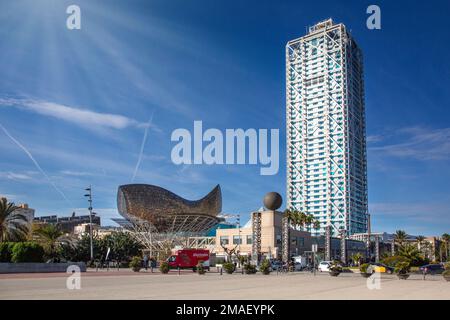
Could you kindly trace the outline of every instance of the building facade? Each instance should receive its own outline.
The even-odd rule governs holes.
[[[81,225],[90,223],[90,219],[89,215],[76,216],[74,212],[71,216],[65,217],[58,217],[57,215],[47,216],[43,216],[34,218],[34,224],[52,224],[58,226],[62,232],[67,233],[74,233],[76,227]],[[101,218],[94,213],[92,215],[92,224],[99,226],[101,225]]]
[[[23,215],[27,220],[30,225],[33,222],[35,213],[35,209],[30,208],[28,205],[29,204],[19,204],[15,210],[14,209],[14,213]]]
[[[315,234],[325,234],[325,227],[329,225],[333,236],[339,236],[339,230],[343,229],[349,234],[366,232],[368,221],[365,119],[363,70],[362,52],[344,25],[335,23],[330,19],[310,27],[307,35],[288,42],[286,48],[286,84],[287,158],[287,207],[311,214],[320,221],[320,228]]]
[[[263,211],[261,214],[261,255],[270,258],[281,258],[282,242],[282,213],[275,211]],[[253,235],[251,222],[249,222],[242,228],[217,229],[216,234],[215,247],[214,251],[217,256],[227,256],[223,247],[230,249],[236,248],[241,255],[250,256],[252,253]],[[311,235],[309,232],[290,229],[290,256],[300,255],[307,251],[311,251]]]

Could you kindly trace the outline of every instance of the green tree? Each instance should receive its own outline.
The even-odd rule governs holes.
[[[425,261],[424,257],[420,252],[417,247],[411,244],[406,243],[400,247],[399,246],[398,255],[405,258],[409,260],[411,265],[415,266],[419,266],[425,263]]]
[[[443,248],[446,256],[446,260],[449,261],[450,255],[450,234],[446,233],[444,233],[441,237],[442,242],[443,244]],[[441,261],[443,260],[442,258]]]
[[[423,243],[425,239],[425,237],[420,235],[416,237],[418,251],[422,253],[423,251],[422,252]]]
[[[394,247],[394,250],[392,251],[395,251],[395,246],[397,245],[401,247],[403,244],[407,239],[407,234],[405,231],[401,230],[397,230],[394,235],[393,243]],[[394,252],[393,253],[394,255]]]
[[[114,259],[120,261],[130,261],[134,255],[135,256],[140,255],[140,251],[144,248],[129,232],[114,232],[100,240],[100,247],[99,249],[103,258],[105,259],[108,248],[110,248],[110,253],[109,260]]]
[[[28,223],[27,218],[23,215],[16,212],[17,208],[14,203],[10,202],[5,198],[0,198],[0,241],[21,241],[25,240],[29,232]]]
[[[38,225],[34,228],[33,233],[36,239],[44,248],[46,257],[52,259],[60,257],[61,252],[61,247],[63,243],[69,246],[73,245],[74,240],[69,237],[65,236],[58,226],[53,224],[46,224],[44,225]]]
[[[362,258],[362,254],[358,252],[358,253],[353,254],[351,257],[352,260],[354,264],[359,266]]]

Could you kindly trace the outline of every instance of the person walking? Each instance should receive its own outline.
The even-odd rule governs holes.
[[[144,264],[144,267],[147,272],[148,266],[148,261],[149,259],[147,254],[144,254],[143,260]]]

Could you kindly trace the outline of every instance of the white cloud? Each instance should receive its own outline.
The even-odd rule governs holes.
[[[369,151],[373,153],[381,153],[385,155],[395,157],[412,158],[425,161],[428,160],[450,160],[450,128],[435,129],[431,129],[420,127],[408,127],[397,130],[394,136],[395,140],[399,140],[402,142],[375,147],[370,147]]]
[[[64,170],[63,170],[59,172],[64,175],[71,176],[82,177],[95,175],[95,174],[88,172],[80,171]]]
[[[383,140],[383,136],[381,135],[368,135],[366,139],[366,142],[369,143],[373,143],[378,142]]]
[[[130,127],[145,127],[149,124],[139,122],[135,120],[122,115],[106,113],[101,113],[82,108],[78,108],[57,103],[32,99],[24,99],[0,98],[0,106],[7,107],[15,107],[36,113],[42,115],[51,117],[76,124],[80,126],[97,128],[96,127],[119,129],[124,129]],[[153,125],[151,125],[153,129],[157,128]]]
[[[6,172],[0,172],[0,179],[3,178],[9,179],[12,180],[31,180],[32,178],[30,175],[22,173]]]

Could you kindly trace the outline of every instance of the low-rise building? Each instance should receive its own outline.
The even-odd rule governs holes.
[[[236,249],[240,255],[245,255],[250,256],[252,252],[253,235],[252,230],[251,219],[246,225],[241,228],[216,229],[215,252],[217,256],[227,256],[224,248],[231,249]],[[277,211],[263,211],[261,214],[261,254],[269,258],[281,258],[282,238],[282,213]],[[309,232],[290,229],[290,255],[300,255],[307,251],[311,251],[311,235]]]
[[[58,217],[57,215],[47,216],[43,216],[34,218],[34,223],[49,224],[53,224],[57,225],[64,233],[74,233],[75,227],[81,225],[90,223],[90,219],[89,215],[76,216],[75,211],[71,216],[67,217]],[[101,226],[101,222],[100,217],[93,213],[92,216],[92,221],[93,225]]]
[[[25,204],[21,204],[17,205],[17,207],[14,211],[14,213],[23,215],[31,225],[34,219],[35,209],[30,208],[28,205],[29,204],[23,203]]]

